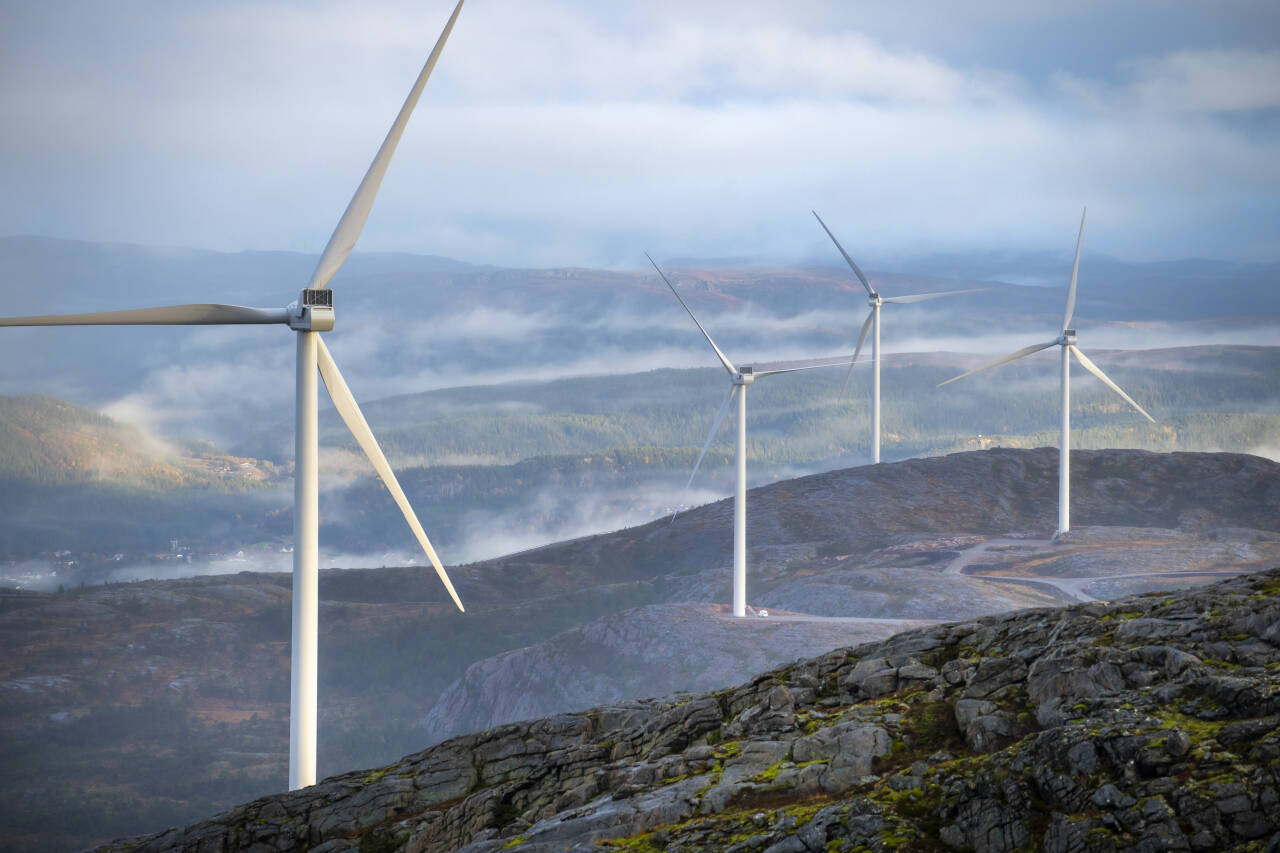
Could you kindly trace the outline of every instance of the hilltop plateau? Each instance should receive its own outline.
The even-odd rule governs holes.
[[[1056,450],[989,450],[830,472],[752,489],[749,603],[770,613],[741,621],[723,617],[730,590],[730,502],[724,500],[645,525],[450,568],[469,612],[454,612],[433,577],[418,567],[321,572],[320,770],[325,775],[387,763],[444,737],[641,695],[718,689],[794,659],[881,637],[923,622],[971,620],[987,613],[1116,597],[1128,590],[1175,589],[1280,565],[1280,464],[1240,454],[1160,454],[1136,451],[1083,451],[1072,455],[1076,530],[1054,543]],[[282,574],[244,573],[182,580],[116,584],[56,594],[12,593],[0,600],[0,770],[0,817],[6,850],[55,850],[178,824],[280,788],[287,744],[289,577]]]

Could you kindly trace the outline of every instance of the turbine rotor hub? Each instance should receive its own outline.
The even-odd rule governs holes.
[[[309,331],[322,332],[332,330],[334,324],[333,291],[327,288],[302,290],[299,299],[288,306],[290,327],[296,331]]]
[[[753,372],[753,366],[741,366],[732,383],[735,385],[745,386],[753,384],[755,378]]]
[[[1064,329],[1057,342],[1060,346],[1071,346],[1075,345],[1077,339],[1075,330],[1071,329]]]

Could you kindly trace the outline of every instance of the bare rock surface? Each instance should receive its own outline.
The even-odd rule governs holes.
[[[1262,851],[1280,846],[1280,570],[1238,577],[1189,591],[1015,613],[921,628],[768,671],[735,688],[663,701],[622,702],[457,737],[379,769],[341,775],[304,790],[257,800],[197,824],[106,846],[112,851],[248,850],[558,851],[608,849],[636,851],[815,851],[968,850],[997,853],[1026,849],[1058,851]]]
[[[962,575],[950,576],[941,574],[936,567],[865,567],[861,561],[850,560],[832,565],[819,560],[802,576],[764,589],[752,599],[761,607],[829,616],[861,615],[870,617],[951,620],[1028,607],[1066,603],[1071,600],[1048,589],[1004,583]]]
[[[913,624],[862,621],[796,622],[761,618],[735,619],[727,607],[691,603],[656,605],[610,615],[536,645],[507,652],[476,663],[446,689],[422,722],[425,742],[435,742],[452,735],[605,702],[725,687],[752,673],[840,646],[883,638]]]

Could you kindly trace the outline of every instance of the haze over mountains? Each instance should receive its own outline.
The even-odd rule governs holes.
[[[384,446],[401,469],[401,480],[451,563],[476,559],[645,521],[718,497],[728,491],[732,454],[726,434],[715,444],[693,489],[683,487],[719,390],[716,370],[702,369],[437,391],[373,402],[367,412]],[[138,431],[69,404],[38,398],[9,398],[0,411],[0,449],[8,461],[2,481],[4,557],[25,562],[8,568],[9,583],[44,588],[149,576],[256,569],[287,570],[290,557],[289,445],[277,424],[252,428],[233,456],[198,443],[159,448]],[[1161,422],[1151,427],[1115,407],[1101,388],[1078,387],[1076,435],[1080,447],[1136,446],[1152,449],[1227,448],[1273,456],[1280,445],[1280,417],[1272,402],[1280,397],[1280,349],[1222,347],[1108,354],[1110,371],[1151,408]],[[963,359],[925,355],[885,369],[887,456],[927,455],[988,446],[1041,446],[1055,440],[1043,413],[1053,405],[1052,368],[1045,364],[1016,365],[958,395],[933,387]],[[761,382],[752,401],[752,483],[861,462],[867,443],[865,401],[837,398],[839,377],[813,374],[787,382]],[[402,565],[414,558],[412,542],[385,511],[389,499],[360,462],[341,426],[330,419],[321,431],[326,444],[322,539],[332,566]],[[49,554],[66,549],[79,565],[50,574]]]
[[[574,269],[518,270],[478,267],[429,256],[356,254],[335,285],[339,325],[329,338],[361,400],[438,388],[570,375],[631,372],[708,363],[677,306],[652,273]],[[53,394],[170,432],[235,445],[246,421],[288,421],[292,399],[281,391],[281,373],[291,358],[290,340],[267,329],[9,329],[0,341],[0,392]],[[285,253],[220,253],[11,237],[0,239],[0,273],[7,314],[44,313],[190,301],[279,306],[293,299],[314,263],[314,256]],[[1275,283],[1280,265],[1246,265],[1203,261],[1131,265],[1085,254],[1081,271],[1079,324],[1094,349],[1221,343],[1277,344]],[[844,269],[828,267],[728,267],[694,263],[672,272],[731,357],[742,361],[848,352],[866,310],[857,284]],[[977,255],[901,263],[902,273],[882,273],[871,263],[872,276],[887,294],[954,289],[956,271],[965,283],[984,282],[994,290],[898,312],[884,339],[889,352],[935,351],[993,352],[1039,328],[1033,317],[1060,315],[1062,296],[1057,289],[992,283],[997,275],[1064,285],[1071,261],[1066,253],[1056,264],[1040,256]],[[856,255],[856,237],[845,238]]]
[[[646,521],[727,491],[728,435],[715,445],[692,491],[682,487],[722,390],[694,329],[654,274],[622,271],[496,269],[426,256],[356,255],[336,286],[340,323],[330,340],[380,439],[451,563]],[[97,579],[245,568],[220,562],[242,550],[255,568],[288,569],[292,346],[287,337],[262,329],[6,329],[0,340],[0,390],[46,394],[107,411],[121,427],[69,408],[55,435],[139,428],[133,473],[68,452],[40,471],[0,470],[9,496],[1,557],[38,561],[9,568],[10,582],[56,584],[43,554],[72,549],[81,569],[98,554]],[[1276,350],[1238,345],[1278,343],[1276,266],[1206,262],[1131,265],[1085,254],[1077,326],[1100,363],[1161,420],[1149,429],[1115,408],[1089,377],[1077,385],[1077,446],[1240,451],[1273,455],[1280,446]],[[898,311],[885,331],[885,459],[984,447],[1052,444],[1054,372],[1048,358],[1032,359],[957,390],[933,387],[986,353],[1025,345],[1060,316],[1062,289],[984,281],[991,276],[1050,282],[1070,259],[1028,255],[978,254],[915,259],[916,269],[965,275],[991,290]],[[314,258],[290,253],[216,253],[24,238],[0,239],[0,269],[10,313],[108,308],[185,300],[274,305],[290,300]],[[688,259],[675,265],[674,278],[733,359],[798,357],[848,352],[864,315],[864,295],[847,271],[832,267],[728,266]],[[838,369],[767,380],[756,387],[749,409],[753,483],[856,464],[866,459],[868,372],[857,369],[843,400]],[[414,544],[383,511],[381,492],[331,411],[322,415],[324,518],[321,535],[333,566],[389,565],[412,559]],[[4,414],[11,460],[43,460],[22,436],[45,404],[11,403]],[[955,288],[956,279],[874,272],[872,278],[888,294]],[[175,542],[188,547],[181,566],[133,558],[170,550]],[[1130,351],[1208,341],[1237,347]],[[167,452],[168,480],[146,473]]]

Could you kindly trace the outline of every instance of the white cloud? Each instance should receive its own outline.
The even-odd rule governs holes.
[[[785,21],[756,22],[734,15],[715,21],[687,17],[657,17],[636,29],[621,29],[612,21],[593,20],[578,9],[499,5],[476,11],[470,26],[484,32],[484,46],[459,56],[454,73],[462,90],[475,97],[500,100],[608,103],[657,100],[718,101],[733,98],[818,97],[839,97],[940,104],[990,99],[1003,96],[1013,78],[992,71],[961,71],[914,50],[891,50],[858,31],[807,31]]]
[[[1280,108],[1280,50],[1222,49],[1224,50],[1178,51],[1163,57],[1133,61],[1128,67],[1134,78],[1130,86],[1133,99],[1143,108],[1164,112],[1242,112]]]
[[[1087,201],[1099,217],[1090,248],[1132,257],[1187,255],[1274,258],[1280,246],[1268,222],[1280,206],[1280,155],[1273,133],[1221,118],[1275,109],[1280,55],[1271,47],[1158,45],[1159,27],[1145,34],[1140,56],[1108,53],[1091,62],[1087,35],[1112,17],[1105,4],[1075,9],[1065,38],[1081,58],[1049,87],[998,50],[982,65],[943,55],[921,20],[979,42],[1014,17],[1039,34],[1050,14],[982,3],[968,20],[916,3],[909,14],[831,8],[831,4],[587,4],[495,1],[468,5],[402,144],[361,245],[511,264],[636,264],[642,244],[663,254],[807,256],[823,245],[806,211],[815,206],[844,223],[842,232],[871,252],[970,247],[1059,247],[1073,211]],[[0,202],[0,231],[214,247],[319,250],[365,167],[450,6],[395,1],[357,8],[345,4],[123,7],[110,16],[90,8],[80,17],[26,10],[16,21],[10,57],[0,78],[0,114],[16,132],[0,139],[0,176],[11,189]]]

